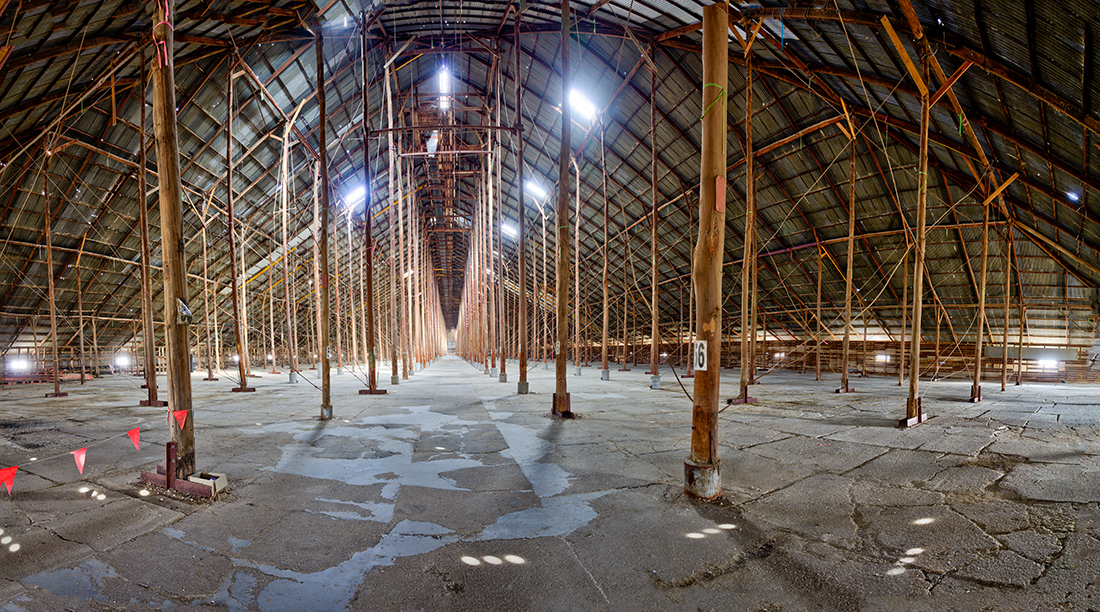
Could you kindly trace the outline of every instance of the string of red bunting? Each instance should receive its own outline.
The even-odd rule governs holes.
[[[9,496],[12,494],[15,476],[19,466],[15,465],[7,468],[0,469],[0,486],[6,486]],[[73,455],[78,472],[82,475],[85,464],[87,447],[68,452]],[[172,411],[172,415],[176,420],[181,430],[183,429],[188,414],[188,410],[180,410],[176,411]],[[137,450],[140,450],[140,427],[127,431],[127,434]]]

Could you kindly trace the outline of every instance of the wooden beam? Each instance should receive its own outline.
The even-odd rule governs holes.
[[[903,62],[920,91],[922,96],[928,96],[928,90],[923,78],[904,47],[901,40],[896,32],[887,16],[881,17],[881,23],[893,43]]]

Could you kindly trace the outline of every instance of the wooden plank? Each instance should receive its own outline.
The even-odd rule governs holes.
[[[923,96],[928,96],[928,89],[917,68],[910,57],[893,27],[890,22],[888,17],[884,16],[880,20],[883,26],[898,52],[915,83]]]

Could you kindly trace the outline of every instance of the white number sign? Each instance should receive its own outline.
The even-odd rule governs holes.
[[[695,341],[694,360],[694,370],[699,371],[707,371],[707,341]]]

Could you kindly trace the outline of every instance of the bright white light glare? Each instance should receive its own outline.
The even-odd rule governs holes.
[[[542,199],[546,198],[548,194],[541,186],[534,182],[529,180],[525,185],[525,190],[538,199]]]
[[[891,356],[887,354],[878,354],[880,355],[876,355],[875,360],[878,362],[888,362],[891,360]]]
[[[1058,365],[1057,360],[1049,359],[1043,359],[1038,362],[1040,367],[1044,369],[1056,369]]]
[[[436,449],[435,450],[443,451],[446,450],[444,447],[440,447],[438,446],[434,448]]]
[[[12,539],[10,536],[5,536],[1,539],[0,540],[0,544],[6,544],[4,545],[11,543]]]
[[[140,495],[144,497],[145,496],[147,496],[151,493],[147,490],[144,490],[144,489],[140,491]]]
[[[913,557],[901,557],[903,558],[899,558],[899,563],[907,564],[910,563],[914,563],[916,559]]]
[[[504,562],[500,558],[493,556],[486,556],[482,559],[487,563],[494,565],[500,565]]]
[[[233,363],[237,363],[240,361],[240,357],[236,355],[232,356]]]
[[[895,576],[903,574],[906,572],[905,568],[894,568],[887,571],[886,574],[890,576]]]
[[[736,525],[732,524],[721,524],[717,526],[721,529],[728,530],[736,529],[737,527]]]
[[[13,370],[18,371],[22,371],[27,369],[28,365],[26,361],[23,360],[13,361],[12,366]]]
[[[1066,195],[1068,199],[1072,202],[1078,202],[1080,198],[1080,196],[1076,193],[1072,192],[1068,192]]]
[[[503,558],[507,561],[514,564],[525,564],[525,559],[516,555],[507,555]]]
[[[502,232],[506,235],[513,237],[518,237],[518,230],[513,226],[507,223],[503,223],[501,227]]]
[[[785,358],[786,354],[785,352],[780,352],[775,354],[775,358],[780,359],[781,359]]]
[[[349,207],[357,204],[363,200],[366,194],[366,190],[365,186],[359,186],[346,196],[345,201]]]
[[[684,535],[689,538],[692,539],[701,539],[705,537],[705,535],[701,533],[689,533]]]
[[[116,359],[116,365],[123,367],[128,366],[130,362],[128,355],[119,355]]]
[[[576,89],[571,89],[569,97],[570,105],[587,119],[591,120],[596,115],[597,111],[595,105]]]
[[[720,529],[711,528],[707,528],[702,530],[705,534],[716,534],[720,533]]]
[[[438,74],[439,86],[441,96],[440,101],[440,108],[443,110],[447,110],[450,106],[450,96],[448,95],[451,91],[451,77],[450,73],[446,68],[442,68]]]
[[[96,496],[96,499],[101,501],[106,499],[106,498],[105,494],[100,494]]]
[[[476,558],[468,556],[464,556],[460,558],[462,562],[468,565],[477,566],[481,564],[480,560]]]
[[[921,554],[924,552],[924,548],[912,548],[905,551],[905,554],[913,556]]]
[[[914,525],[927,525],[933,523],[935,519],[931,518],[922,518],[914,521],[913,522]]]
[[[87,493],[90,489],[89,487],[85,486],[83,488],[82,486],[79,490],[80,493]]]
[[[269,361],[273,360],[273,355],[268,353],[267,358]]]
[[[21,549],[20,544],[16,543],[17,544],[12,544],[9,548],[10,553],[11,552],[16,552]]]

